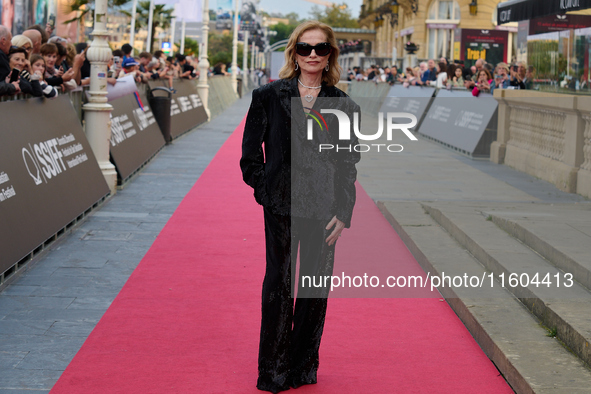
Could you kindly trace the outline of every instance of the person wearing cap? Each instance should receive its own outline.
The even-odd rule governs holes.
[[[119,74],[117,78],[123,78],[121,77],[132,75],[136,82],[141,82],[142,78],[138,74],[139,63],[133,58],[129,57],[123,60],[122,65],[122,69]]]

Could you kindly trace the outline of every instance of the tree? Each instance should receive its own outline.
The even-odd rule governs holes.
[[[338,4],[335,3],[332,7],[327,7],[313,6],[310,12],[311,17],[332,27],[349,28],[359,28],[358,21],[351,16],[351,12],[347,7],[346,3]]]
[[[214,65],[221,62],[225,64],[231,62],[232,58],[232,42],[233,36],[228,33],[223,34],[209,34],[208,41],[208,56],[210,64]]]
[[[232,44],[233,36],[229,33],[225,33],[221,34],[209,34],[208,41],[208,55],[209,63],[213,66],[219,63],[228,64],[232,62]],[[238,67],[242,67],[243,55],[243,46],[240,42],[238,45],[237,58]]]
[[[289,24],[287,25],[283,23],[278,23],[269,27],[269,30],[277,31],[277,35],[270,37],[270,44],[272,45],[277,42],[288,38],[297,26],[297,24]]]
[[[174,10],[173,8],[165,8],[166,4],[154,4],[154,8],[152,24],[152,32],[151,41],[148,46],[147,51],[152,52],[155,37],[156,28],[166,29],[170,27]],[[149,19],[149,15],[150,1],[139,1],[137,5],[137,14],[135,26],[136,31],[143,27],[147,27]],[[131,16],[131,13],[127,11],[122,11],[125,15]]]
[[[197,58],[199,57],[199,42],[188,37],[185,37],[185,40],[184,55],[193,56]],[[179,48],[181,47],[180,42],[176,43],[174,44]]]
[[[283,17],[286,18],[289,20],[289,24],[292,25],[297,25],[301,23],[304,19],[300,19],[298,14],[294,12],[290,12]]]

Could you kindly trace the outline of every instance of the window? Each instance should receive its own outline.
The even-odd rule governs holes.
[[[438,59],[442,57],[453,59],[454,29],[456,25],[460,23],[460,9],[456,0],[434,0],[429,9],[427,22],[428,28],[428,57],[432,59]]]
[[[428,19],[441,21],[446,20],[460,20],[460,9],[458,3],[454,0],[434,0],[429,10]]]

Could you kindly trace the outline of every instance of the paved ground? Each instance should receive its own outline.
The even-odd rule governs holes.
[[[60,240],[26,272],[0,294],[0,393],[48,392],[117,294],[185,195],[190,189],[218,149],[247,112],[250,99],[249,95],[235,103],[221,115],[167,147],[123,190],[118,193],[71,233]],[[553,185],[488,161],[470,159],[421,138],[418,142],[392,141],[406,146],[404,152],[396,154],[376,153],[365,154],[359,166],[359,180],[374,200],[399,201],[436,201],[588,204],[583,197],[558,191]]]
[[[59,377],[118,293],[186,194],[209,163],[219,148],[246,114],[250,101],[250,95],[237,101],[221,115],[168,146],[122,190],[91,215],[86,221],[56,243],[21,276],[0,293],[0,393],[47,393]]]
[[[478,201],[553,203],[583,203],[589,201],[580,195],[562,192],[549,183],[512,169],[504,165],[499,165],[483,159],[474,160],[420,137],[418,141],[411,141],[399,132],[393,136],[393,140],[389,142],[383,139],[374,142],[388,144],[401,144],[405,149],[400,153],[378,152],[374,151],[364,154],[358,167],[359,181],[374,200],[391,201],[395,200],[408,201]],[[363,119],[363,125],[369,130],[377,130],[377,121],[366,115]]]

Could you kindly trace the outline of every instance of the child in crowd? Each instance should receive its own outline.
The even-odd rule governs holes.
[[[464,87],[464,83],[463,72],[462,67],[458,66],[454,69],[454,74],[452,78],[451,85],[453,87],[455,87],[459,88]]]
[[[141,82],[142,79],[138,72],[139,64],[134,58],[130,57],[126,57],[122,63],[122,69],[117,77],[120,78],[131,75],[136,82]]]
[[[179,77],[179,71],[180,67],[177,66],[174,62],[174,58],[170,56],[166,58],[166,63],[165,69],[167,70],[165,76],[168,80],[169,88],[173,90],[173,79]]]
[[[44,96],[47,98],[52,99],[58,96],[57,90],[52,86],[47,84],[44,78],[46,71],[46,64],[44,59],[41,55],[33,54],[30,59],[31,69],[33,75],[37,75],[40,86]]]

